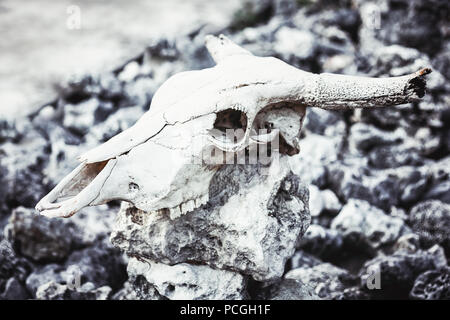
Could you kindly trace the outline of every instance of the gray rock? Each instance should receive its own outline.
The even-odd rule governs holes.
[[[394,243],[400,236],[408,232],[408,228],[400,218],[392,217],[387,215],[381,210],[371,205],[366,201],[351,199],[342,209],[337,217],[333,221],[331,225],[332,229],[338,230],[342,233],[345,240],[349,242],[357,242],[360,247],[365,247],[370,253],[385,245]]]
[[[13,211],[8,224],[5,228],[5,234],[7,238],[20,252],[23,255],[36,261],[51,262],[63,261],[75,249],[91,243],[92,239],[85,239],[83,230],[79,229],[71,220],[55,219],[51,219],[37,215],[33,209],[19,207]]]
[[[275,37],[275,41],[274,46],[281,57],[285,61],[291,62],[295,62],[297,59],[301,61],[312,59],[316,49],[316,42],[314,36],[311,32],[294,28],[283,26],[276,32]]]
[[[424,200],[427,199],[436,199],[448,204],[450,204],[450,180],[448,181],[443,181],[441,182],[437,181],[433,182],[429,189],[423,198]]]
[[[16,254],[8,241],[4,240],[0,240],[0,299],[24,299],[29,297],[23,285],[27,276],[31,271],[31,265],[26,260],[19,257]]]
[[[337,196],[346,202],[353,198],[369,201],[372,203],[374,197],[367,182],[369,180],[365,177],[368,175],[369,171],[366,167],[363,160],[357,160],[352,163],[346,162],[347,163],[334,162],[328,166],[328,180],[330,184],[330,188],[334,191]]]
[[[308,191],[298,178],[283,166],[279,174],[262,175],[258,166],[225,166],[218,171],[211,182],[209,203],[194,211],[171,221],[168,214],[145,213],[125,204],[119,213],[116,225],[111,237],[112,243],[123,250],[129,255],[146,257],[158,262],[172,265],[192,261],[209,265],[216,268],[236,271],[251,276],[256,280],[267,280],[280,277],[283,273],[286,261],[294,254],[296,239],[307,230],[310,220],[308,205]]]
[[[316,224],[312,224],[305,233],[303,237],[299,238],[297,245],[297,247],[322,259],[323,260],[328,260],[339,255],[344,243],[342,235],[337,230],[331,229],[327,229],[321,226]]]
[[[338,121],[343,120],[339,113],[327,110],[316,108],[311,109],[307,110],[306,117],[304,121],[304,128],[309,131],[313,133],[323,135],[325,132],[328,127],[336,125]]]
[[[450,300],[450,267],[445,267],[438,270],[427,271],[422,274],[418,276],[410,293],[410,297],[413,299],[422,300]]]
[[[96,289],[92,283],[87,283],[77,289],[72,290],[66,285],[61,284],[51,281],[44,284],[39,287],[36,293],[36,298],[39,300],[107,300],[109,297],[111,292],[111,288],[104,286]]]
[[[309,285],[301,280],[289,279],[284,279],[271,286],[270,286],[264,296],[264,299],[269,300],[321,300],[321,298],[315,293],[313,288]]]
[[[377,146],[386,145],[390,145],[394,144],[402,139],[402,136],[398,133],[385,132],[376,128],[373,126],[361,122],[353,125],[350,130],[349,144],[351,148],[362,151],[362,152],[366,152]]]
[[[0,200],[2,204],[7,203],[14,206],[23,205],[23,206],[32,207],[48,192],[48,188],[43,182],[43,178],[42,169],[48,158],[49,146],[48,142],[36,131],[32,130],[27,130],[25,135],[16,143],[8,142],[0,144],[0,185]]]
[[[100,107],[100,101],[96,98],[92,98],[77,104],[66,104],[64,107],[64,116],[63,125],[70,130],[77,134],[82,135],[86,134],[95,123],[95,111]]]
[[[329,189],[325,190],[321,190],[315,185],[311,184],[309,187],[309,192],[310,196],[309,205],[310,212],[312,217],[317,217],[323,213],[325,213],[333,215],[338,213],[341,209],[342,205],[336,195]]]
[[[108,140],[115,135],[127,129],[133,125],[140,117],[144,112],[141,106],[120,109],[115,113],[110,116],[102,123],[97,125],[90,129],[88,134],[87,139],[91,139],[100,142],[104,142]]]
[[[37,297],[38,288],[49,282],[60,285],[65,285],[68,283],[73,283],[76,279],[83,287],[87,282],[98,288],[104,286],[116,290],[122,287],[127,277],[125,263],[122,258],[121,254],[117,249],[100,242],[94,246],[73,252],[68,258],[63,265],[53,264],[49,264],[35,270],[29,275],[26,281],[27,290],[35,297]],[[60,286],[55,287],[60,288]]]
[[[292,269],[311,267],[318,265],[322,263],[322,261],[310,254],[302,250],[297,250],[293,256],[289,259],[287,265],[287,269],[288,271]]]
[[[28,119],[8,119],[0,119],[0,143],[7,141],[15,142],[16,143],[20,141],[31,129],[31,124]]]
[[[409,223],[413,231],[417,233],[426,247],[434,244],[440,244],[445,248],[447,252],[450,252],[450,236],[449,232],[450,228],[450,205],[437,200],[427,200],[429,201],[422,202],[413,207],[409,215]]]
[[[447,157],[439,161],[433,163],[426,167],[426,171],[431,172],[431,175],[429,183],[430,185],[428,190],[422,199],[434,199],[439,200],[445,203],[450,204],[450,157]]]
[[[194,265],[183,263],[170,266],[141,259],[131,258],[128,267],[128,273],[132,280],[139,276],[143,276],[149,284],[155,288],[158,294],[169,299],[174,300],[241,300],[246,298],[246,278],[238,273],[222,270],[215,269],[202,265]]]
[[[434,68],[438,70],[448,79],[450,79],[450,52],[448,49],[449,44],[447,42],[447,48],[443,50],[433,58],[432,64]]]
[[[336,161],[343,141],[341,136],[332,137],[309,133],[300,142],[301,151],[299,155],[289,159],[292,170],[295,174],[299,175],[306,184],[313,184],[321,188],[327,186],[328,180],[328,165]]]
[[[350,284],[354,284],[355,280],[348,272],[329,263],[324,263],[308,268],[298,268],[290,271],[283,277],[286,279],[290,279],[299,280],[313,288],[315,294],[324,299],[332,299],[337,295],[344,291]]]
[[[425,164],[425,160],[422,156],[420,150],[415,146],[410,145],[406,144],[393,145],[379,146],[373,148],[368,155],[370,160],[369,162],[372,167],[379,169],[395,168],[397,167],[409,165],[412,166],[417,166]]]
[[[35,270],[27,277],[26,282],[26,286],[29,292],[36,298],[36,293],[39,287],[47,283],[52,281],[60,284],[65,283],[66,279],[62,277],[61,273],[64,269],[64,267],[60,265],[54,264],[49,264]]]
[[[397,128],[401,125],[404,120],[403,112],[408,111],[408,109],[412,109],[412,105],[403,105],[390,108],[385,108],[365,109],[361,110],[361,121],[368,123],[373,124],[379,128],[384,129],[393,130]]]
[[[264,0],[260,1],[254,0],[247,0],[242,2],[242,6],[235,12],[229,26],[228,27],[232,30],[239,30],[243,29],[247,27],[251,27],[256,25],[267,21],[271,17],[274,12],[274,4],[272,0]]]
[[[324,202],[319,189],[318,187],[314,185],[310,185],[309,188],[309,207],[310,213],[312,217],[315,217],[320,215],[324,208]]]
[[[342,209],[342,205],[337,197],[334,192],[328,189],[321,191],[321,195],[324,203],[324,207],[325,211],[332,214],[336,214]]]
[[[393,255],[378,257],[366,262],[360,272],[361,284],[362,288],[367,288],[368,277],[378,274],[381,289],[367,291],[371,296],[378,297],[388,298],[407,299],[412,288],[415,280],[421,273],[431,270],[435,270],[442,267],[442,258],[440,254],[437,255],[432,252],[420,250],[414,253],[410,253],[402,251],[396,251]]]
[[[394,252],[395,251],[403,251],[409,253],[413,253],[417,252],[420,248],[420,239],[418,235],[414,233],[410,233],[402,236],[398,239],[393,247]]]
[[[125,82],[131,82],[137,78],[137,77],[140,73],[140,64],[136,61],[132,61],[130,62],[129,62],[124,66],[120,72],[117,77],[120,81]]]
[[[112,297],[111,299],[114,300],[140,300],[140,299],[137,293],[137,288],[136,290],[130,282],[131,281],[126,281],[121,289],[116,292]],[[150,299],[147,297],[143,299],[141,300],[156,300],[154,299]]]
[[[131,104],[132,102],[132,106],[138,106],[141,110],[146,111],[151,102],[154,93],[158,89],[159,85],[154,79],[147,77],[140,77],[135,81],[125,84],[124,89],[127,95],[128,101],[129,99]]]
[[[352,287],[350,288],[346,288],[341,292],[336,293],[333,297],[333,300],[366,300],[370,299],[370,296],[358,287]]]
[[[5,287],[3,293],[0,293],[0,299],[9,300],[23,300],[29,298],[29,294],[25,288],[16,278],[12,277],[6,282]]]
[[[97,287],[105,286],[106,285],[114,290],[120,289],[127,278],[125,262],[120,251],[104,241],[102,241],[91,247],[74,252],[70,255],[65,263],[67,270],[71,267],[76,268],[76,271],[80,273],[82,283],[87,282],[91,282]]]
[[[48,134],[51,145],[51,151],[49,155],[48,161],[45,165],[42,171],[44,176],[42,182],[51,186],[56,186],[56,184],[74,169],[79,163],[77,159],[81,152],[85,151],[94,145],[86,143],[83,143],[82,139],[69,131],[69,130],[55,123],[49,122],[48,126],[52,128]],[[35,202],[32,207],[36,204]]]
[[[174,39],[169,39],[165,37],[160,37],[162,38],[157,38],[153,39],[146,49],[147,53],[152,57],[170,61],[176,60],[180,54]]]
[[[383,46],[374,52],[374,60],[375,68],[378,74],[389,74],[393,72],[395,73],[399,72],[396,70],[402,70],[406,67],[411,67],[416,61],[420,63],[420,60],[426,60],[426,56],[419,51],[413,48],[410,48],[395,44],[396,45]]]
[[[330,187],[340,198],[347,202],[352,198],[363,200],[386,211],[391,210],[393,206],[407,206],[419,201],[424,195],[428,189],[431,171],[432,166],[424,166],[419,168],[406,166],[399,167],[394,169],[378,170],[370,170],[367,166],[367,159],[363,158],[353,158],[346,158],[345,163],[339,162],[331,163],[328,167],[328,179],[330,183]]]
[[[412,168],[412,169],[402,171],[406,174],[403,177],[399,176],[400,179],[396,179],[401,189],[401,193],[399,195],[399,203],[405,205],[409,205],[416,202],[421,199],[428,188],[430,179],[427,175],[426,171],[424,172],[423,170]]]
[[[130,287],[136,297],[137,300],[169,300],[163,296],[158,292],[153,284],[149,283],[143,275],[138,275],[138,276],[129,278]],[[127,294],[131,299],[133,296],[132,294]]]
[[[370,33],[360,31],[360,38],[364,46],[367,42],[367,50],[374,49],[368,42],[372,40],[368,35],[373,34],[374,38],[389,44],[400,44],[406,47],[416,48],[431,55],[437,52],[441,48],[444,37],[439,27],[442,22],[447,21],[448,11],[448,6],[446,2],[441,0],[409,1],[405,0],[393,1],[388,1],[384,0],[377,4],[377,9],[380,15],[380,24],[383,28],[377,27],[374,28],[373,23],[362,24],[363,29],[369,29]],[[369,5],[376,5],[372,2],[365,2]]]
[[[92,75],[80,74],[72,74],[67,80],[67,81],[63,86],[59,88],[60,94],[60,98],[58,102],[60,108],[64,104],[68,103],[73,104],[77,104],[99,94],[102,90],[102,86],[97,79],[95,79]],[[113,91],[113,86],[108,85],[107,87],[109,92]],[[112,77],[112,75],[106,74],[107,77]]]
[[[9,278],[13,277],[17,278],[20,282],[24,282],[27,276],[31,270],[31,265],[24,259],[17,256],[10,243],[6,240],[1,240],[0,243],[0,288],[3,288],[6,282]]]

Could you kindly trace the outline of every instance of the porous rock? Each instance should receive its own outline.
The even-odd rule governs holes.
[[[321,300],[321,298],[315,293],[313,288],[307,283],[294,279],[282,279],[282,280],[274,284],[267,288],[262,298],[269,300]]]
[[[26,279],[26,286],[29,292],[35,297],[38,288],[44,284],[52,281],[56,283],[62,283],[66,281],[66,279],[63,279],[61,272],[65,269],[63,266],[56,264],[49,264],[39,268],[35,269]]]
[[[111,239],[112,243],[130,255],[150,258],[154,261],[171,265],[193,261],[216,268],[231,270],[251,276],[256,280],[267,280],[280,277],[284,271],[285,262],[294,254],[296,239],[305,232],[310,222],[308,207],[308,191],[297,176],[293,174],[284,166],[280,166],[281,172],[262,175],[260,166],[225,166],[217,172],[210,185],[210,202],[194,211],[171,221],[167,213],[146,213],[138,210],[129,205],[125,205],[121,208]]]
[[[381,210],[371,205],[366,201],[351,199],[342,209],[339,214],[333,221],[331,227],[336,230],[340,231],[343,235],[344,239],[349,242],[359,242],[361,247],[365,247],[370,251],[376,250],[384,245],[393,243],[403,234],[408,232],[408,228],[400,218],[392,217],[387,215]]]
[[[450,205],[437,200],[427,200],[429,201],[421,202],[412,208],[408,218],[411,227],[420,237],[422,242],[427,246],[435,244],[440,244],[450,253],[450,236],[449,232],[450,228]]]
[[[389,256],[381,256],[368,261],[364,265],[360,272],[361,282],[361,286],[365,288],[369,277],[378,274],[381,289],[366,291],[371,295],[377,297],[406,299],[414,284],[415,279],[422,273],[426,271],[438,269],[444,267],[446,263],[446,258],[442,259],[443,252],[434,248],[427,251],[419,250],[417,252],[411,253],[401,250]]]
[[[329,263],[324,263],[311,267],[304,267],[291,270],[283,277],[286,279],[300,280],[313,288],[315,294],[324,299],[331,299],[333,298],[351,284],[355,285],[355,279],[345,270],[337,267]]]
[[[340,232],[334,229],[329,229],[325,228],[320,225],[316,224],[312,224],[308,229],[304,235],[298,239],[297,247],[322,259],[326,260],[339,255],[339,252],[342,248],[344,243],[343,238]]]
[[[91,247],[73,252],[69,257],[65,263],[67,269],[74,266],[81,274],[81,282],[92,282],[96,287],[107,286],[115,290],[120,288],[127,278],[125,261],[122,257],[122,253],[118,249],[113,247],[105,241],[102,241]]]
[[[322,263],[322,261],[313,255],[306,252],[302,250],[297,250],[293,256],[288,260],[287,267],[287,271],[291,270],[292,269],[296,269],[302,267],[312,267],[318,265]]]
[[[31,265],[24,259],[17,256],[10,243],[6,240],[1,240],[0,243],[0,299],[9,299],[24,298],[24,292],[23,287],[26,277],[31,271]]]
[[[131,258],[127,270],[131,280],[132,281],[140,276],[145,278],[146,282],[153,287],[158,295],[173,300],[240,300],[246,298],[246,278],[238,273],[224,270],[219,270],[203,265],[195,265],[183,263],[170,266],[141,259]]]
[[[410,297],[413,299],[422,300],[450,300],[450,267],[445,267],[438,270],[427,271],[422,274],[415,279],[414,285],[410,293]]]
[[[37,215],[33,209],[28,209],[23,207],[19,207],[13,211],[8,224],[5,228],[5,233],[10,242],[19,250],[21,254],[36,261],[45,261],[47,262],[60,261],[67,257],[74,250],[83,246],[94,239],[85,239],[83,231],[80,229],[70,220],[52,219]]]
[[[66,285],[51,281],[44,284],[39,287],[36,293],[36,298],[39,300],[105,300],[109,298],[112,289],[106,286],[95,288],[93,284],[88,282],[79,288],[70,288]]]

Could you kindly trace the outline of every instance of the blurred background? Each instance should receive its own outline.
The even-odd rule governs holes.
[[[314,285],[320,297],[332,299],[406,298],[421,299],[450,298],[448,258],[450,251],[450,113],[450,4],[445,0],[234,0],[98,1],[0,0],[0,221],[0,299],[119,299],[134,298],[126,273],[126,258],[109,243],[108,237],[119,203],[85,209],[69,220],[50,220],[36,215],[34,205],[77,165],[77,156],[129,127],[149,108],[153,94],[168,77],[180,71],[211,67],[213,63],[204,46],[204,35],[223,33],[256,55],[277,57],[299,68],[316,73],[325,72],[378,77],[405,75],[426,66],[434,69],[428,78],[428,92],[422,101],[385,109],[339,112],[308,109],[299,157],[292,159],[293,170],[310,186],[310,205],[312,224],[304,237],[298,241],[298,250],[286,266],[286,272],[297,270],[292,276]],[[81,268],[83,292],[65,291],[60,287],[74,268]],[[381,271],[382,289],[366,290],[364,276],[371,267]]]

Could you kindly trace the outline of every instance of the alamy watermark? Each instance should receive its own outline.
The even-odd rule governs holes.
[[[68,16],[66,20],[66,27],[70,30],[77,30],[81,29],[81,10],[79,6],[75,5],[71,5],[67,7],[66,12]]]
[[[363,7],[361,11],[361,16],[362,22],[366,28],[373,30],[377,30],[381,29],[381,11],[379,6],[373,3],[368,3]]]
[[[68,289],[76,291],[81,287],[81,282],[82,272],[80,268],[76,265],[70,265],[64,273],[65,278],[67,287]]]
[[[372,266],[367,269],[367,274],[363,275],[363,279],[365,279],[365,281],[367,289],[372,290],[380,290],[381,288],[381,272],[378,266]]]
[[[280,154],[280,140],[278,130],[274,129],[269,132],[267,129],[253,130],[250,134],[242,129],[228,129],[224,130],[212,129],[206,134],[195,134],[187,148],[179,148],[180,152],[171,153],[172,157],[176,158],[171,161],[176,162],[183,161],[193,165],[198,165],[214,167],[225,164],[252,165],[258,165],[262,175],[269,175],[269,167],[271,173],[274,173],[275,167],[279,166]]]

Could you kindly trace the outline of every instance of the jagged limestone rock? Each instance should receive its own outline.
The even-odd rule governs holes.
[[[135,279],[142,275],[151,287],[153,287],[159,295],[165,298],[176,300],[229,300],[244,299],[247,297],[246,290],[246,278],[238,273],[224,270],[214,269],[208,266],[183,263],[171,266],[164,264],[152,262],[148,260],[131,258],[127,269],[131,279]]]
[[[308,208],[308,191],[297,176],[293,174],[286,165],[280,165],[285,161],[280,161],[279,170],[271,170],[268,175],[261,174],[263,167],[250,165],[234,165],[226,166],[219,170],[211,182],[209,203],[187,214],[171,220],[168,214],[144,212],[124,203],[119,213],[111,238],[112,243],[123,250],[129,255],[145,257],[166,264],[177,264],[185,262],[193,262],[197,264],[206,264],[212,267],[234,271],[251,276],[256,280],[263,281],[281,277],[284,271],[285,262],[294,253],[297,237],[302,235],[311,223]],[[270,169],[276,169],[277,165],[272,165]]]

